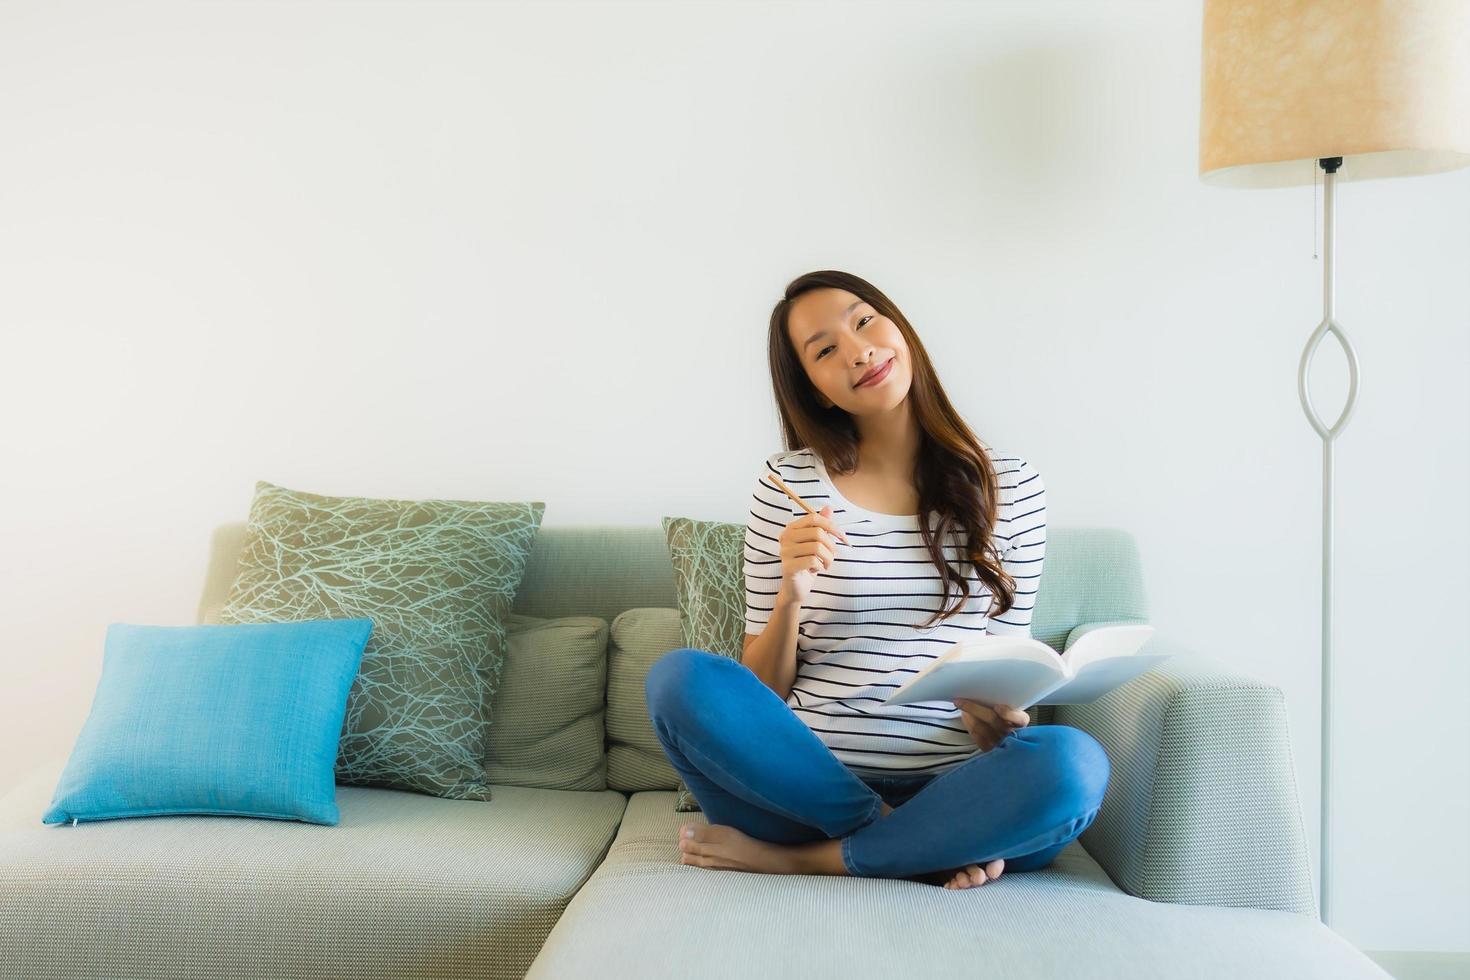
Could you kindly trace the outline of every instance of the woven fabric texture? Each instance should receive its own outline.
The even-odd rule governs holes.
[[[575,791],[606,789],[605,706],[608,624],[598,617],[574,616],[545,619],[511,613],[507,620],[508,651],[494,703],[485,762],[486,779],[494,786],[505,785]]]
[[[336,766],[337,780],[343,784],[385,786],[459,799],[491,799],[484,769],[489,717],[507,647],[505,625],[545,508],[542,502],[407,501],[328,496],[292,490],[261,481],[256,486],[238,569],[219,614],[224,624],[358,617],[372,618],[374,629],[349,695]]]
[[[608,855],[563,913],[526,980],[590,977],[684,980],[692,975],[713,980],[759,977],[763,980],[808,980],[813,977],[1002,977],[1019,980],[1066,977],[1094,980],[1303,980],[1389,980],[1386,973],[1339,935],[1311,917],[1257,910],[1159,903],[1126,894],[1078,841],[1071,842],[1044,870],[1005,873],[993,883],[959,891],[904,880],[839,876],[758,874],[681,864],[676,841],[680,824],[705,822],[704,815],[674,812],[671,791],[651,791],[633,795]]]
[[[607,708],[608,787],[626,792],[659,789],[675,789],[680,781],[655,734],[648,712],[644,687],[646,675],[654,662],[667,652],[684,645],[681,618],[676,608],[652,607],[628,610],[618,615],[610,625]]]
[[[1385,978],[1387,974],[1302,910],[1306,854],[1280,690],[1194,655],[1182,656],[1091,705],[1057,707],[1057,721],[1086,729],[1107,747],[1114,774],[1099,818],[1044,871],[1008,874],[998,884],[956,892],[912,882],[825,876],[760,875],[680,865],[674,831],[703,814],[674,811],[677,781],[648,722],[642,682],[654,658],[685,643],[665,529],[589,525],[542,529],[535,539],[513,610],[531,618],[594,617],[608,623],[606,689],[607,785],[622,792],[573,792],[497,785],[490,804],[348,785],[338,789],[342,820],[336,827],[229,817],[161,817],[47,828],[38,822],[65,756],[0,801],[0,977],[331,976],[646,977],[755,976],[775,978],[888,973],[1120,978]],[[1146,620],[1137,554],[1127,534],[1098,528],[1054,528],[1033,635],[1060,650],[1075,627],[1098,622]],[[239,563],[245,524],[218,528],[199,619],[214,622]],[[573,631],[561,649],[573,661],[591,625],[555,625]],[[528,709],[556,713],[561,703],[532,697]],[[580,706],[556,717],[555,724],[575,725]],[[833,927],[813,931],[814,916]]]
[[[740,524],[664,516],[661,523],[667,537],[669,552],[674,571],[677,606],[681,620],[683,646],[708,651],[739,661],[742,655],[745,630],[743,555],[745,528]],[[698,801],[681,777],[677,786],[675,809],[684,812],[700,810]]]
[[[0,978],[275,978],[305,980],[339,977],[383,980],[522,977],[569,900],[604,856],[627,803],[616,791],[569,792],[496,785],[492,802],[451,800],[412,792],[349,785],[337,788],[341,822],[334,826],[219,816],[163,816],[44,827],[38,818],[58,771],[54,763],[0,801]]]
[[[507,650],[499,687],[485,711],[490,719],[484,763],[487,782],[536,788],[584,791],[606,789],[607,756],[605,751],[608,623],[599,617],[574,615],[543,617],[513,611],[506,616]],[[234,579],[245,537],[244,523],[221,526],[212,537],[209,576],[197,610],[201,624],[217,623],[229,582]]]
[[[347,698],[373,624],[362,618],[269,624],[160,626],[113,623],[106,630],[103,667],[92,704],[43,821],[57,823],[183,813],[211,813],[335,824],[338,819],[334,767]]]
[[[1101,742],[1113,766],[1103,809],[1080,839],[1122,888],[1153,901],[1274,909],[1318,915],[1283,692],[1232,667],[1189,652],[1173,639],[1156,633],[1146,646],[1147,652],[1177,655],[1090,704],[1057,706],[1058,721],[1082,728]]]

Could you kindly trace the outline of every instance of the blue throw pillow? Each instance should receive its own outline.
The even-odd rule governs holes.
[[[369,618],[270,623],[186,626],[149,626],[113,623],[107,629],[102,672],[91,708],[42,822],[47,824],[169,814],[239,815],[333,825],[339,821],[334,768],[349,695],[374,623]]]

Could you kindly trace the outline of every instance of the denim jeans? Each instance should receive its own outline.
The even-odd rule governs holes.
[[[737,660],[692,647],[668,651],[650,669],[644,683],[651,723],[671,763],[696,797],[709,823],[729,825],[754,838],[777,843],[796,843],[841,837],[841,855],[849,875],[906,878],[1005,858],[1005,872],[1043,868],[1093,821],[1100,809],[1111,768],[1103,746],[1083,730],[1067,725],[1031,725],[1013,731],[994,747],[940,773],[879,773],[848,768],[768,685]],[[895,809],[880,819],[883,801]]]

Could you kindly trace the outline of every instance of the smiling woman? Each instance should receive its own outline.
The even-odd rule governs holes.
[[[1003,615],[1016,604],[1016,583],[1003,566],[994,540],[1001,513],[1002,480],[996,466],[1018,459],[997,459],[978,439],[952,405],[916,332],[899,308],[873,284],[848,273],[830,270],[810,273],[792,282],[772,313],[768,342],[768,359],[788,451],[806,448],[822,466],[834,487],[858,505],[871,504],[870,513],[933,515],[936,523],[920,522],[915,529],[949,603],[941,603],[925,626],[960,613],[973,595],[969,578],[959,565],[968,563],[983,590],[995,597],[994,614]],[[946,535],[953,530],[959,538],[955,554],[945,555]]]
[[[1014,726],[998,716],[976,734],[955,704],[882,705],[884,697],[954,643],[989,633],[1028,634],[1045,555],[1046,499],[1042,477],[1024,458],[983,448],[949,406],[914,330],[896,306],[869,282],[831,271],[793,282],[773,322],[778,401],[791,408],[782,415],[798,431],[797,448],[768,456],[763,466],[810,504],[825,511],[847,539],[815,573],[784,569],[779,538],[805,512],[761,474],[752,495],[745,554],[747,636],[759,636],[793,599],[800,607],[789,684],[771,686],[837,757],[859,775],[940,774],[1008,735]],[[763,679],[787,677],[783,648],[755,642],[744,663]],[[849,451],[860,461],[844,475],[833,461]],[[799,373],[794,391],[782,392],[780,379]],[[807,401],[816,401],[819,414],[803,415]],[[936,416],[926,423],[922,403]]]
[[[884,705],[885,696],[955,642],[989,632],[1028,635],[1046,547],[1045,489],[1039,473],[1019,455],[994,452],[981,444],[947,398],[918,336],[898,308],[872,284],[847,273],[822,270],[792,281],[771,315],[767,352],[787,449],[763,460],[751,493],[744,551],[746,641],[740,662],[692,647],[669,651],[649,672],[645,687],[651,720],[666,754],[704,810],[710,825],[685,824],[685,863],[744,870],[908,877],[962,888],[992,880],[1004,870],[1043,868],[1096,818],[1110,774],[1103,746],[1079,728],[1028,724],[1029,716],[1002,705],[965,714],[952,701]],[[714,718],[740,718],[739,726],[710,724]]]

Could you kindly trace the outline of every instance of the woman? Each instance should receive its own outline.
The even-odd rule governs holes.
[[[949,402],[921,343],[906,318],[883,293],[858,276],[821,270],[794,279],[771,315],[767,354],[788,450],[767,457],[756,482],[745,539],[746,631],[742,661],[691,648],[672,650],[653,665],[645,682],[650,717],[666,753],[710,822],[681,826],[682,863],[772,873],[840,874],[905,878],[961,889],[1048,864],[1098,814],[1111,769],[1102,745],[1080,729],[1062,725],[1029,726],[1027,713],[1001,704],[994,709],[962,700],[885,706],[881,700],[954,642],[987,634],[1029,635],[1046,542],[1044,481],[1024,459],[984,449]],[[771,472],[820,511],[809,515],[768,479]]]

